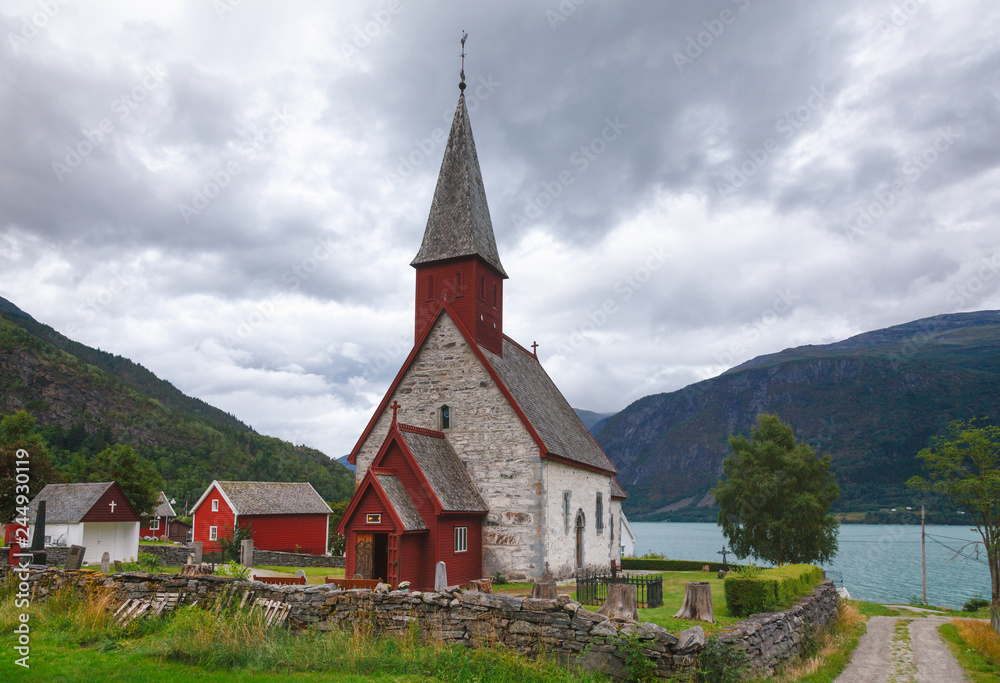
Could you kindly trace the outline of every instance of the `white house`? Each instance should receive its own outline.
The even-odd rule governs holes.
[[[33,538],[39,501],[45,500],[46,504],[45,527],[45,545],[80,545],[86,548],[84,563],[99,564],[104,552],[108,552],[111,560],[129,561],[138,557],[140,517],[116,482],[47,484],[31,502],[29,508],[29,538]]]

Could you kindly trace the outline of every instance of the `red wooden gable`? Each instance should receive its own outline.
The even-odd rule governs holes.
[[[116,482],[112,482],[106,491],[80,520],[84,522],[140,522],[141,518],[128,500],[121,488]]]

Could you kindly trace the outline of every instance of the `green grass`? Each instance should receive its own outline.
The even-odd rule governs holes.
[[[31,670],[25,671],[14,663],[10,633],[20,614],[7,590],[0,599],[0,642],[5,654],[0,659],[0,680],[91,681],[399,681],[474,681],[596,683],[603,678],[546,662],[527,659],[504,650],[419,643],[417,630],[403,637],[378,637],[359,630],[294,633],[282,628],[266,628],[258,614],[237,613],[219,615],[197,607],[186,606],[164,617],[137,620],[126,630],[109,623],[110,594],[98,590],[85,597],[71,589],[52,594],[46,602],[28,607],[31,627]]]
[[[971,680],[977,683],[995,682],[1000,679],[1000,662],[972,648],[963,640],[955,626],[951,622],[940,626],[938,630],[952,652]]]
[[[862,601],[849,600],[848,603],[852,605],[862,614],[867,617],[878,616],[900,616],[901,610],[890,609],[881,604]],[[915,613],[910,613],[915,615]]]

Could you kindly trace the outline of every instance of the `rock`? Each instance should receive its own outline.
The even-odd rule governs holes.
[[[695,626],[682,631],[679,636],[678,642],[675,648],[676,652],[683,655],[696,653],[704,647],[705,641],[704,630],[699,626]]]
[[[611,620],[607,620],[597,624],[591,628],[590,633],[593,636],[606,636],[613,637],[618,635],[619,631]]]
[[[378,594],[388,594],[390,590],[389,586],[384,583],[380,582],[374,587],[374,592]]]

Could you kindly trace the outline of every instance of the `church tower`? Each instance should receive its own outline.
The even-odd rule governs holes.
[[[500,262],[464,94],[464,80],[444,155],[421,247],[411,264],[416,270],[416,304],[415,337],[419,338],[433,318],[442,300],[447,302],[477,344],[499,356],[503,356],[503,280],[508,277]]]

